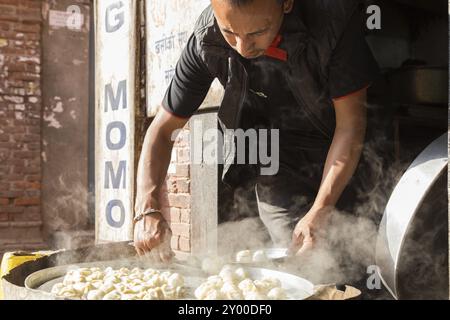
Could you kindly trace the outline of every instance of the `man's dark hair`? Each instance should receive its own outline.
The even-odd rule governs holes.
[[[238,7],[245,6],[245,5],[253,2],[257,0],[225,0],[227,1],[232,5]],[[281,6],[285,1],[286,0],[276,0]]]

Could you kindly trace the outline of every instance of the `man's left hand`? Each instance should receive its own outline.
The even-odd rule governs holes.
[[[314,247],[319,239],[324,234],[323,229],[325,226],[329,215],[332,210],[333,209],[328,207],[318,209],[312,208],[297,224],[293,232],[291,244],[288,252],[292,255],[300,256],[304,256],[310,252]]]

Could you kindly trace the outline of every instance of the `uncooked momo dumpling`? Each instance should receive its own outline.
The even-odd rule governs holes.
[[[288,298],[284,289],[280,287],[277,287],[270,290],[267,295],[268,299],[275,300],[284,300]]]
[[[239,251],[236,255],[236,262],[241,263],[248,263],[252,262],[252,255],[250,250],[241,250],[243,251]]]
[[[263,250],[258,250],[253,253],[253,262],[265,262],[267,261],[267,257],[265,251]]]
[[[114,290],[110,292],[103,297],[102,300],[121,300],[121,294],[115,290]]]
[[[229,282],[234,283],[237,279],[237,275],[236,277],[235,272],[233,269],[226,266],[220,271],[219,275],[223,280],[225,282]]]
[[[183,277],[179,274],[178,273],[174,273],[168,277],[167,282],[168,285],[174,288],[179,287],[184,285],[184,281]]]
[[[240,281],[244,280],[244,279],[248,278],[248,274],[245,270],[244,268],[237,268],[234,273],[236,277],[237,280]]]
[[[100,290],[92,290],[88,292],[87,296],[87,300],[102,300],[106,293]]]
[[[235,285],[229,282],[225,282],[221,289],[221,293],[224,297],[225,299],[232,300],[241,300],[244,298],[243,297],[238,287]]]

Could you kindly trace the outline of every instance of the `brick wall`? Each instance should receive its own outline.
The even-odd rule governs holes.
[[[40,86],[41,62],[41,0],[0,0],[0,252],[17,248],[24,249],[35,249],[44,247],[41,237],[41,162],[40,158],[41,148],[41,90]]]
[[[181,132],[175,142],[172,154],[171,162],[168,169],[168,173],[165,185],[163,191],[163,198],[161,200],[163,215],[170,223],[173,235],[171,241],[173,250],[188,254],[191,250],[191,239],[190,210],[191,206],[190,169],[189,134],[188,124]]]

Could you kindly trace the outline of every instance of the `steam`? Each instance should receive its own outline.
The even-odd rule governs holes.
[[[52,248],[57,249],[73,249],[81,246],[90,245],[92,241],[86,243],[80,242],[83,239],[89,239],[91,234],[87,231],[92,229],[92,224],[88,212],[88,201],[92,201],[94,195],[88,191],[87,187],[82,184],[77,177],[70,176],[70,184],[67,177],[60,175],[52,184],[50,190],[58,190],[58,196],[54,196],[48,195],[48,200],[44,202],[44,211],[45,217],[44,233],[47,237]]]

